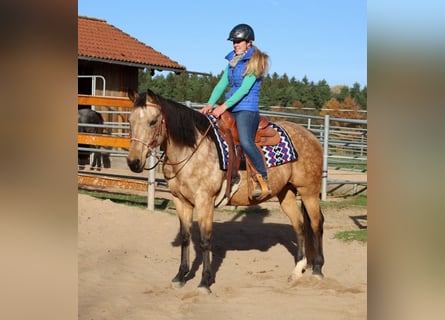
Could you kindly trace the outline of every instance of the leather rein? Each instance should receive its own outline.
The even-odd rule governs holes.
[[[130,141],[135,141],[140,143],[152,150],[158,146],[157,140],[161,136],[163,131],[166,132],[168,138],[167,128],[166,127],[164,114],[162,108],[157,104],[146,102],[145,107],[152,107],[157,109],[160,111],[161,117],[154,132],[150,143],[144,141],[144,140],[132,137],[131,136]],[[144,170],[150,170],[154,168],[161,162],[167,165],[171,165],[173,166],[178,165],[187,161],[191,159],[191,158],[198,149],[204,140],[213,124],[209,124],[209,126],[192,152],[189,156],[182,160],[177,162],[169,162],[164,160],[165,152],[160,156],[156,155],[157,161],[155,165],[150,168],[144,168]]]

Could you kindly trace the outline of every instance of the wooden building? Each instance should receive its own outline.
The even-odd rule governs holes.
[[[128,88],[138,88],[138,70],[146,68],[151,70],[152,74],[156,71],[165,71],[184,72],[186,68],[158,51],[132,37],[128,34],[108,23],[104,20],[82,16],[78,16],[78,94],[85,94],[115,96],[125,96]]]
[[[126,97],[128,88],[138,89],[138,73],[140,69],[149,69],[152,75],[156,71],[186,72],[186,68],[163,54],[103,20],[84,16],[78,16],[78,94],[106,96]],[[105,122],[127,122],[127,116],[118,113],[120,109],[113,107],[93,106],[95,110],[101,112]],[[79,109],[92,107],[91,105],[78,105]]]

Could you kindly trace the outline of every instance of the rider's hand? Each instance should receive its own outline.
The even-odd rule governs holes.
[[[219,118],[221,115],[222,114],[227,110],[227,106],[224,104],[220,105],[217,108],[213,109],[213,110],[212,114],[217,118]]]
[[[211,114],[212,112],[213,106],[210,104],[207,105],[203,107],[203,108],[199,110],[200,113],[205,114]]]

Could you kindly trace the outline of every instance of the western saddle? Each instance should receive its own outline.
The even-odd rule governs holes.
[[[228,145],[229,154],[228,158],[227,183],[225,194],[226,198],[230,198],[231,186],[232,181],[236,181],[238,178],[238,171],[241,163],[242,151],[239,140],[238,130],[235,121],[234,116],[229,112],[224,112],[217,121],[218,128],[222,136]],[[277,131],[269,125],[269,121],[265,116],[260,116],[259,124],[255,138],[255,145],[261,150],[261,146],[272,145],[277,145],[280,141],[280,137]],[[258,174],[246,155],[246,166],[248,181],[248,186],[249,198],[252,199],[251,195],[253,190],[255,181],[254,177]],[[265,160],[263,152],[261,151],[264,163]]]

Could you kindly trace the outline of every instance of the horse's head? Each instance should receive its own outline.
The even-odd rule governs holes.
[[[153,149],[161,144],[165,137],[165,122],[159,100],[155,94],[149,90],[145,93],[139,94],[133,90],[128,90],[128,97],[133,102],[134,106],[129,118],[131,134],[131,138],[129,150],[127,158],[127,163],[130,169],[134,172],[142,172],[145,164],[146,159]]]

